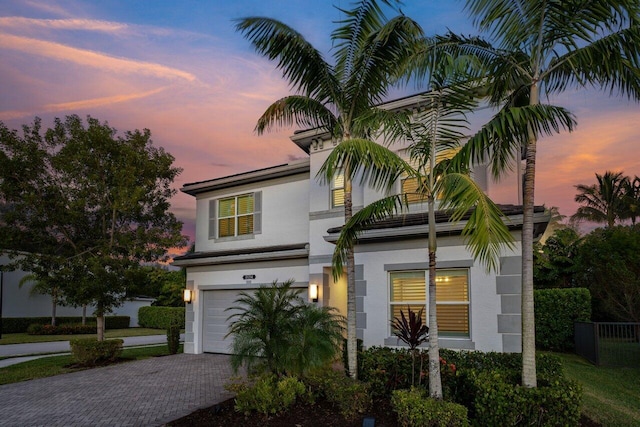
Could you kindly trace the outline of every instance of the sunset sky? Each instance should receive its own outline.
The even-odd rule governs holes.
[[[306,155],[288,139],[292,128],[258,137],[253,130],[257,119],[271,102],[291,92],[273,64],[255,54],[247,41],[234,30],[234,19],[252,15],[274,17],[294,27],[325,54],[330,52],[330,33],[342,15],[334,6],[349,8],[352,2],[344,0],[245,0],[225,1],[185,0],[181,1],[119,0],[91,1],[69,0],[3,0],[0,5],[0,120],[13,129],[32,122],[35,116],[42,117],[45,128],[51,126],[54,118],[73,114],[94,116],[121,131],[146,128],[151,130],[154,144],[163,147],[177,158],[175,164],[185,170],[174,183],[178,190],[183,184],[280,164]],[[550,102],[569,108],[577,117],[578,127],[575,132],[544,139],[539,144],[535,203],[559,207],[562,214],[572,215],[578,206],[573,202],[576,184],[595,183],[595,174],[610,170],[623,171],[628,175],[640,175],[640,105],[599,91],[581,90],[566,93]],[[444,32],[449,28],[458,33],[475,34],[459,1],[406,1],[402,11],[420,23],[427,35]],[[173,200],[172,210],[185,224],[184,233],[194,236],[195,200],[179,192]],[[501,184],[490,193],[499,202],[515,202],[515,185]],[[393,95],[400,96],[417,91],[411,87]]]

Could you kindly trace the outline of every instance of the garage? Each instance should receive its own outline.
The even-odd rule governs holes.
[[[224,311],[229,307],[233,306],[240,293],[243,290],[209,290],[203,292],[203,303],[204,307],[203,316],[203,352],[231,354],[232,337],[224,338],[228,332],[230,322],[227,321],[228,317],[235,313],[232,311]]]

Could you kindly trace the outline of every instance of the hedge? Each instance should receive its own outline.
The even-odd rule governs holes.
[[[89,323],[83,326],[81,323],[69,324],[64,324],[53,326],[49,324],[45,325],[39,324],[31,324],[26,332],[30,335],[64,335],[87,334],[97,334],[97,325],[94,323]]]
[[[2,319],[2,333],[26,333],[30,325],[35,324],[47,325],[51,323],[51,316],[46,317],[11,317]],[[129,328],[130,320],[130,316],[105,316],[105,329],[124,329]],[[56,319],[56,324],[78,323],[82,322],[82,316],[58,316]],[[87,323],[96,323],[96,318],[88,316],[86,319]]]
[[[574,349],[574,321],[589,321],[591,316],[591,298],[589,290],[585,288],[568,288],[564,289],[546,289],[534,291],[535,310],[536,348],[555,351],[565,351]]]
[[[121,354],[124,340],[120,339],[111,339],[98,342],[96,338],[78,338],[70,341],[71,352],[74,360],[79,364],[83,366],[94,366],[101,362],[114,362]]]
[[[185,328],[185,308],[181,307],[145,306],[147,307],[141,307],[138,312],[138,322],[141,327],[151,328],[166,329],[172,324],[178,324],[181,328]]]

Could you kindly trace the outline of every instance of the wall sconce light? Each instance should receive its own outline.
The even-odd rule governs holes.
[[[318,302],[318,285],[314,283],[310,284],[309,285],[309,291],[308,289],[309,295],[309,299],[313,302]]]
[[[184,289],[183,292],[183,298],[184,302],[190,304],[192,301],[192,291],[189,289]]]

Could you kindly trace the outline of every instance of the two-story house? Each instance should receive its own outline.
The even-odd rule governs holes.
[[[344,220],[342,179],[338,177],[327,185],[321,185],[315,176],[335,144],[316,130],[297,131],[291,138],[308,156],[304,160],[216,179],[186,184],[181,190],[196,198],[196,252],[176,258],[173,265],[187,268],[187,288],[192,290],[193,301],[186,306],[185,353],[229,353],[231,338],[227,338],[229,310],[241,291],[248,291],[273,282],[294,279],[298,288],[318,288],[318,304],[336,307],[345,316],[347,302],[346,277],[334,282],[331,272],[331,263],[334,245]],[[440,345],[445,348],[513,352],[521,351],[521,325],[520,306],[521,268],[520,247],[522,219],[522,206],[507,205],[502,207],[516,243],[514,248],[501,254],[499,272],[488,272],[468,251],[460,234],[465,221],[453,225],[442,211],[437,217],[438,248],[437,257],[437,303]],[[366,347],[378,345],[399,345],[391,330],[390,321],[409,305],[414,309],[427,306],[428,230],[426,205],[418,197],[407,214],[383,221],[363,234],[355,247],[356,279],[357,335]],[[380,198],[383,194],[354,181],[353,192],[354,211]],[[542,207],[536,210],[536,235],[542,235],[549,218]],[[393,108],[407,108],[420,99],[416,96],[394,101]],[[484,167],[474,171],[474,178],[485,187],[489,184]],[[411,181],[399,180],[396,191],[411,192]]]

